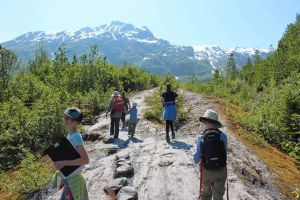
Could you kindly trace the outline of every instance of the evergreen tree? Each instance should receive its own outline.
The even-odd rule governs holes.
[[[34,59],[29,62],[29,70],[33,72],[38,68],[42,66],[43,64],[48,63],[49,63],[49,60],[48,55],[46,49],[42,46],[40,45],[35,52],[35,56]]]
[[[125,58],[124,60],[123,67],[127,67],[128,63],[127,65],[127,59]]]
[[[218,69],[214,69],[212,75],[213,75],[212,79],[214,82],[218,82],[221,78],[221,77],[220,73]]]
[[[226,72],[226,77],[230,79],[235,79],[237,74],[238,73],[236,64],[235,60],[233,56],[233,53],[230,53],[227,61]]]
[[[78,63],[77,57],[76,54],[74,54],[72,62],[73,65]]]
[[[65,44],[63,44],[63,45],[59,47],[57,52],[55,53],[55,57],[54,62],[55,60],[56,67],[63,68],[69,63],[67,55],[67,52]]]
[[[89,60],[89,64],[93,64],[97,59],[99,59],[98,49],[97,45],[92,45],[91,48],[89,55],[88,54]]]
[[[255,53],[253,57],[254,57],[254,62],[255,64],[259,63],[262,59],[261,60],[259,49],[258,51],[256,48]]]
[[[252,64],[250,58],[247,58],[247,60],[240,73],[241,78],[247,82],[247,83],[252,84],[253,84],[254,74],[254,69]]]

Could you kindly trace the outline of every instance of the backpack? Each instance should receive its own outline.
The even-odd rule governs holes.
[[[119,98],[114,98],[112,101],[112,107],[114,111],[124,111],[125,109],[124,105],[124,101],[123,98],[117,97]]]
[[[204,167],[208,170],[212,170],[219,169],[226,166],[227,155],[226,154],[225,145],[221,138],[220,139],[221,131],[217,129],[209,129],[204,132],[203,140],[202,157],[202,162]]]

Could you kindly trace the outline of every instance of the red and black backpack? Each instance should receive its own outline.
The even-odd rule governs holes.
[[[116,98],[113,98],[112,103],[112,107],[114,111],[123,111],[125,110],[124,103],[124,99],[120,97]]]

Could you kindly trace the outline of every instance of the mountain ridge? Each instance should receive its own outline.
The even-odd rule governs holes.
[[[9,41],[2,43],[3,46],[9,48],[14,51],[21,59],[26,60],[33,59],[35,51],[39,45],[45,46],[48,53],[53,57],[54,53],[60,45],[65,44],[68,51],[68,57],[72,58],[74,54],[80,55],[88,51],[92,45],[96,44],[99,48],[99,52],[102,56],[106,56],[110,63],[121,66],[125,63],[132,65],[136,65],[150,72],[163,75],[170,72],[179,77],[186,77],[192,74],[197,75],[201,81],[210,79],[213,70],[216,69],[223,71],[226,65],[227,58],[229,53],[233,51],[238,67],[244,65],[248,57],[252,58],[256,48],[245,48],[237,47],[225,49],[215,45],[192,46],[178,45],[172,43],[164,39],[156,38],[152,32],[145,26],[137,27],[131,24],[124,23],[119,21],[113,21],[108,24],[101,25],[96,27],[85,27],[77,29],[53,32],[45,31],[40,31],[28,32],[17,37]],[[264,58],[268,55],[269,51],[267,49],[259,48],[260,55]]]

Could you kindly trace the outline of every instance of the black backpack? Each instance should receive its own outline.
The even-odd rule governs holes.
[[[226,166],[227,155],[226,154],[225,145],[221,138],[220,139],[221,131],[217,129],[209,129],[204,132],[203,140],[202,157],[202,162],[204,167],[208,170],[212,170],[219,169]]]

